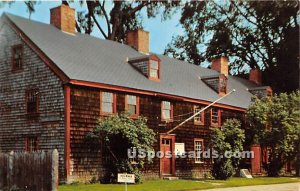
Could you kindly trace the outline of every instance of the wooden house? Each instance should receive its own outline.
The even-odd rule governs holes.
[[[173,151],[178,143],[186,151],[198,151],[206,148],[209,140],[209,127],[219,128],[227,118],[237,118],[242,120],[254,94],[264,95],[270,93],[270,88],[260,86],[260,73],[257,69],[250,72],[250,80],[228,75],[228,60],[224,57],[213,60],[211,69],[204,68],[161,55],[154,54],[149,51],[149,33],[142,30],[129,31],[126,44],[96,38],[90,35],[77,33],[75,29],[75,10],[65,5],[51,9],[51,20],[49,25],[6,13],[1,16],[0,25],[0,151],[7,152],[14,150],[25,151],[59,149],[59,172],[60,180],[69,182],[77,180],[87,180],[94,176],[102,176],[105,171],[105,164],[107,160],[107,155],[104,148],[96,150],[88,146],[84,140],[88,132],[95,128],[98,119],[108,115],[125,111],[131,112],[133,118],[144,116],[148,118],[148,126],[153,129],[157,136],[157,142],[154,146],[155,150],[168,150]],[[193,159],[173,159],[154,159],[153,163],[145,167],[144,172],[147,176],[160,177],[169,175],[183,177],[202,176],[210,170],[211,160]],[[232,89],[236,89],[235,93],[227,97],[170,134],[165,133],[173,128],[186,118],[227,93]]]

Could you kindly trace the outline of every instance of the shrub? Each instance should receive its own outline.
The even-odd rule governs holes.
[[[211,136],[210,145],[211,148],[218,152],[218,158],[213,159],[214,161],[212,171],[212,176],[216,179],[225,180],[231,177],[238,168],[239,166],[240,158],[235,158],[233,157],[229,158],[225,158],[224,154],[227,152],[235,153],[236,152],[243,152],[243,144],[245,139],[245,135],[244,130],[241,129],[241,123],[236,119],[228,119],[221,128],[211,128],[212,132]]]
[[[107,182],[112,183],[116,182],[118,173],[134,173],[136,178],[136,182],[139,183],[142,181],[141,174],[140,170],[143,168],[145,162],[151,162],[144,159],[136,158],[135,163],[131,163],[127,155],[127,152],[129,148],[143,149],[147,151],[153,151],[153,144],[155,141],[155,134],[152,129],[148,128],[146,124],[147,120],[143,117],[139,117],[138,119],[134,119],[130,118],[130,115],[126,113],[121,113],[123,114],[109,116],[105,118],[99,120],[97,127],[92,131],[88,134],[87,138],[93,142],[102,142],[103,146],[108,150],[110,154],[112,159],[111,163],[107,167],[108,171],[106,175],[102,180],[103,183]]]

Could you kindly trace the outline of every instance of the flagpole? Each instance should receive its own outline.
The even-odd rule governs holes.
[[[187,122],[194,118],[195,116],[200,114],[201,112],[205,111],[205,110],[221,100],[237,90],[234,89],[233,90],[221,97],[216,100],[204,108],[202,109],[198,112],[193,115],[182,122],[172,129],[167,132],[167,134],[169,134],[178,128],[183,125]]]

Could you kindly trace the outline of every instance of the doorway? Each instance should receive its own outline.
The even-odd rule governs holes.
[[[160,135],[160,150],[164,155],[160,160],[160,172],[161,176],[170,176],[175,174],[175,160],[174,151],[175,139],[175,135]]]

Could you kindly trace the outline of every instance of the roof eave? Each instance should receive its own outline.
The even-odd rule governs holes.
[[[158,97],[166,98],[170,99],[183,101],[198,104],[202,104],[207,105],[211,103],[210,101],[200,100],[186,97],[168,94],[157,92],[142,90],[131,88],[118,86],[109,84],[105,84],[101,83],[84,81],[80,80],[76,80],[72,79],[69,83],[73,85],[89,87],[118,91],[129,93],[133,93]],[[217,102],[214,106],[225,109],[233,110],[242,112],[246,112],[246,110],[248,109],[239,107],[218,103]]]

